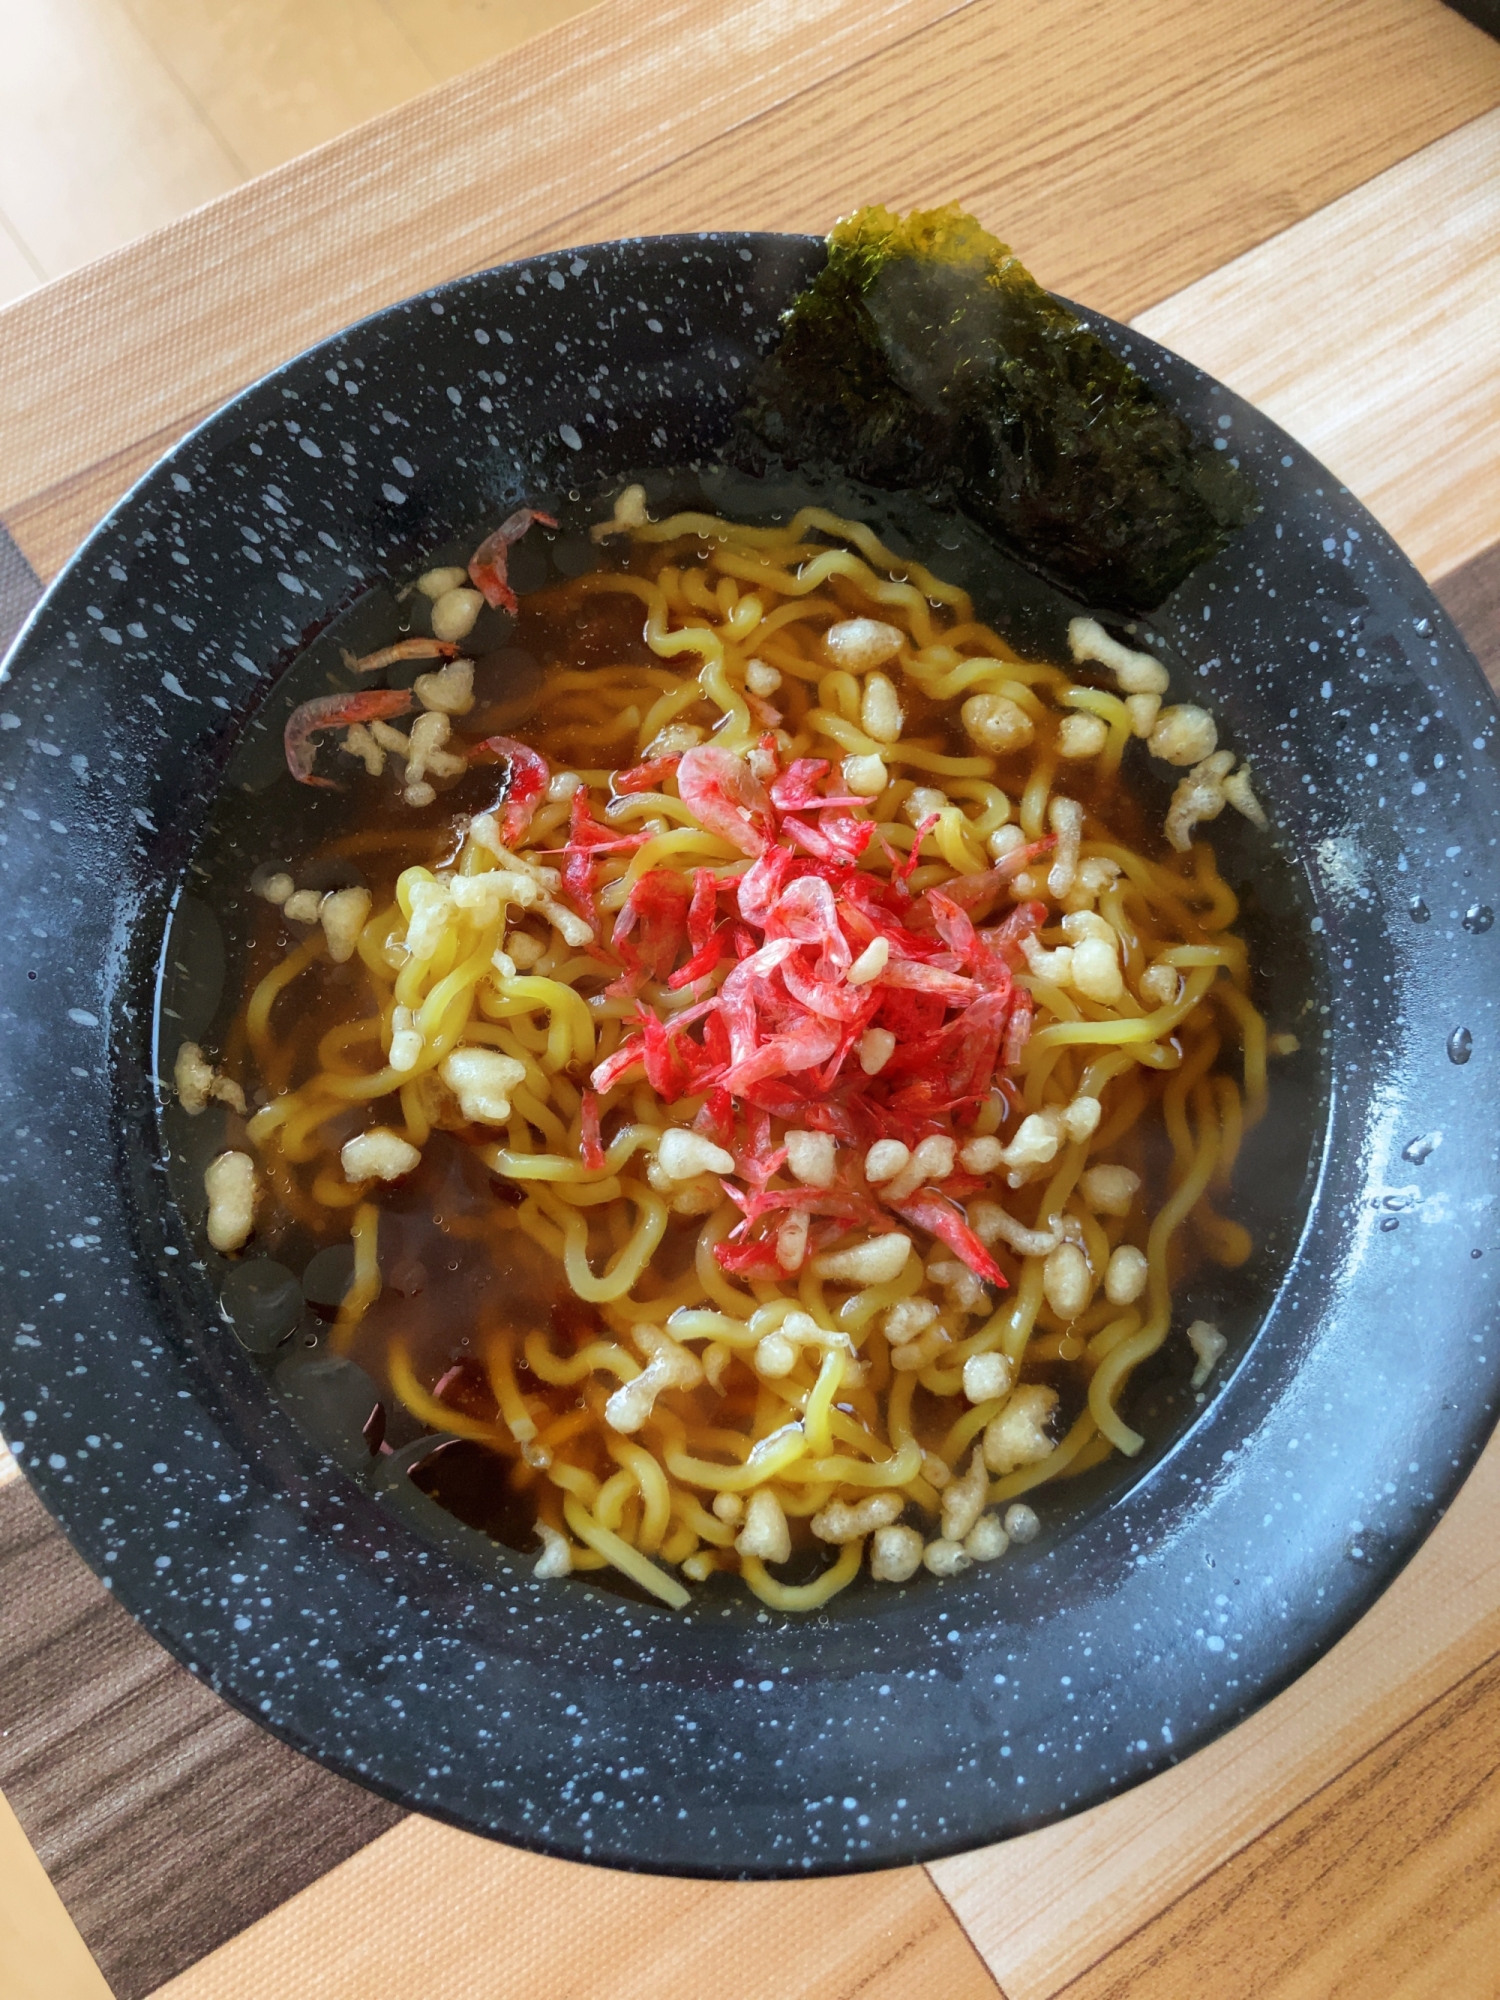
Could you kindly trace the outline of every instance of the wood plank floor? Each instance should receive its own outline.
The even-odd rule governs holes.
[[[590,7],[595,0],[212,0],[8,0],[2,9],[5,61],[0,73],[0,304],[113,249],[241,183]]]

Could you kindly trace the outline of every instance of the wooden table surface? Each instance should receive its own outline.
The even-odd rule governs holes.
[[[1013,245],[1044,282],[1140,327],[1210,369],[1283,422],[1368,503],[1435,585],[1494,678],[1500,653],[1500,47],[1434,0],[864,0],[604,0],[602,5],[0,310],[0,633],[141,470],[214,405],[308,342],[422,286],[520,254],[636,232],[723,227],[819,230],[862,200],[928,206],[956,196]],[[972,2000],[1001,1991],[1010,2000],[1316,2000],[1500,1994],[1500,1445],[1492,1445],[1431,1540],[1368,1616],[1302,1679],[1228,1736],[1128,1795],[1054,1828],[927,1868],[813,1883],[736,1885],[632,1877],[523,1855],[397,1811],[292,1755],[209,1695],[134,1626],[71,1553],[20,1479],[0,1471],[0,1787],[0,1983],[8,2000],[338,2000],[389,1988],[459,2000],[675,2000],[710,1988],[725,2000]]]

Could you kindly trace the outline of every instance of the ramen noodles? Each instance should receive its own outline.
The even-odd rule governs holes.
[[[1185,1272],[1248,1257],[1248,1233],[1220,1209],[1243,1133],[1264,1107],[1267,1046],[1231,894],[1197,829],[1228,806],[1264,824],[1248,776],[1201,707],[1170,701],[1166,669],[1085,618],[1072,621],[1070,667],[1021,659],[941,577],[888,551],[866,526],[809,506],[784,525],[753,527],[694,512],[652,522],[636,487],[596,529],[599,566],[527,598],[519,629],[546,669],[519,735],[487,734],[464,644],[484,601],[512,607],[506,551],[549,519],[525,509],[487,539],[471,564],[421,577],[433,632],[350,662],[361,681],[410,658],[425,664],[412,689],[361,686],[302,705],[286,729],[293,776],[347,786],[364,884],[320,892],[269,862],[256,878],[264,918],[253,986],[217,1062],[189,1042],[177,1060],[182,1103],[244,1111],[243,1136],[208,1167],[208,1237],[225,1254],[291,1223],[354,1252],[332,1342],[367,1367],[415,1434],[463,1442],[532,1545],[540,1577],[611,1567],[672,1608],[720,1569],[784,1611],[820,1607],[865,1569],[878,1583],[955,1574],[1036,1533],[1038,1490],[1143,1444],[1121,1406],[1133,1373],[1167,1341]],[[1162,828],[1120,768],[1131,739],[1179,776]],[[1177,1317],[1202,1384],[1223,1350],[1217,1327]],[[400,1248],[418,1210],[463,1286]],[[456,785],[488,787],[481,810],[444,811]]]

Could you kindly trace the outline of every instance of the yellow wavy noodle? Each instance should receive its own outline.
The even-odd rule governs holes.
[[[1131,718],[1119,696],[1060,667],[1024,660],[976,617],[966,593],[884,549],[868,527],[807,507],[784,527],[752,528],[690,513],[638,528],[621,560],[528,603],[555,648],[583,612],[620,634],[617,660],[550,668],[534,740],[552,764],[596,788],[595,810],[645,843],[598,856],[599,905],[608,914],[647,871],[713,869],[723,885],[749,864],[676,796],[674,780],[602,803],[612,771],[648,756],[661,732],[686,729],[742,751],[779,726],[783,757],[879,758],[887,776],[865,865],[882,874],[915,840],[905,803],[917,785],[946,797],[912,883],[916,890],[992,867],[990,841],[1041,838],[1060,794],[1086,806],[1081,860],[1103,876],[1071,906],[1097,910],[1117,937],[1125,991],[1105,1004],[1035,971],[1018,975],[1037,1012],[1013,1085],[1018,1112],[996,1092],[962,1135],[1014,1134],[1019,1118],[1097,1099],[1100,1123],[1015,1187],[998,1171],[985,1191],[1028,1231],[1064,1226],[1091,1270],[1090,1302],[1067,1320],[1048,1301],[1047,1257],[995,1246],[1011,1289],[972,1314],[913,1256],[898,1280],[860,1290],[801,1273],[778,1281],[730,1277],[713,1256],[739,1215],[711,1186],[691,1218],[651,1182],[662,1135],[693,1117],[696,1100],[667,1107],[640,1081],[615,1087],[602,1167],[583,1164],[580,1122],[589,1067],[618,1048],[635,1003],[604,992],[613,968],[559,936],[516,889],[491,906],[449,903],[419,956],[406,943],[416,907],[449,880],[556,866],[570,807],[562,795],[541,807],[515,864],[472,834],[445,865],[441,838],[387,824],[345,835],[331,849],[388,874],[339,986],[323,989],[320,933],[262,972],[225,1047],[247,1053],[265,1105],[249,1123],[277,1211],[355,1247],[355,1273],[334,1330],[422,1424],[490,1445],[512,1489],[582,1570],[610,1566],[673,1609],[689,1601],[684,1582],[728,1566],[772,1608],[803,1612],[825,1604],[860,1572],[869,1536],[847,1539],[810,1582],[790,1582],[739,1543],[747,1501],[769,1492],[797,1540],[825,1506],[896,1492],[930,1544],[947,1472],[961,1472],[1007,1405],[1007,1392],[971,1405],[962,1386],[968,1361],[1004,1355],[1017,1381],[1057,1387],[1066,1424],[1045,1456],[989,1479],[992,1506],[1143,1443],[1119,1409],[1132,1372],[1169,1336],[1173,1290],[1200,1253],[1231,1267],[1250,1254],[1248,1233],[1207,1201],[1225,1189],[1245,1132],[1266,1105],[1266,1030],[1252,1001],[1235,900],[1206,845],[1170,854],[1118,776]],[[431,1389],[450,1359],[424,1366],[387,1305],[380,1254],[381,1183],[350,1185],[338,1165],[342,1140],[370,1122],[397,1126],[416,1147],[455,1132],[514,1201],[442,1226],[494,1262],[483,1328],[466,1329],[494,1417],[469,1417]],[[902,634],[896,679],[908,719],[897,743],[870,734],[863,677],[824,655],[823,629],[851,614],[879,619]],[[500,1125],[469,1126],[439,1070],[458,1046],[500,1051],[524,1069]],[[650,1367],[656,1328],[706,1370],[701,1385],[666,1387],[628,1433],[611,1424],[606,1404]],[[1032,719],[1033,743],[1001,757],[977,748],[956,725],[958,707],[973,696],[1004,697]],[[512,1259],[538,1270],[589,1329],[570,1345],[541,1330],[532,1305],[506,1306]],[[947,1341],[914,1369],[886,1336],[886,1314],[917,1298],[932,1302]],[[756,1351],[794,1312],[811,1316],[825,1344],[797,1346],[791,1372],[761,1380]],[[1088,1169],[1102,1160],[1146,1177],[1126,1217],[1090,1207]],[[1097,1288],[1121,1244],[1145,1251],[1144,1295],[1118,1308]],[[1108,740],[1086,769],[1060,755],[1059,726],[1079,712],[1102,719]],[[663,1017],[714,990],[726,967],[691,991],[648,985],[643,998]],[[1042,950],[1069,942],[1042,872],[1016,890],[1048,900]],[[753,660],[781,675],[773,724],[745,682]],[[421,1051],[399,1071],[390,1063],[399,1007],[408,1010]],[[520,970],[496,969],[516,936],[529,940]],[[1145,997],[1148,967],[1177,997]]]

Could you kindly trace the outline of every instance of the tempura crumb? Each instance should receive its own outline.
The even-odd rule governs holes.
[[[1155,962],[1146,968],[1139,978],[1140,997],[1156,1007],[1164,1007],[1174,1005],[1179,996],[1181,981],[1177,968],[1163,962]]]
[[[845,759],[842,766],[842,778],[849,792],[861,798],[878,798],[885,790],[889,782],[887,766],[878,754],[853,755]]]
[[[1259,829],[1265,830],[1268,824],[1266,815],[1251,789],[1248,766],[1242,763],[1238,769],[1226,777],[1223,784],[1223,795],[1230,805]]]
[[[1236,761],[1232,752],[1216,751],[1194,767],[1174,790],[1165,825],[1166,836],[1177,851],[1186,852],[1191,846],[1198,823],[1218,817],[1227,801],[1223,783]]]
[[[998,1204],[984,1200],[976,1200],[970,1204],[967,1211],[969,1224],[984,1245],[991,1246],[997,1241],[1003,1241],[1019,1255],[1046,1257],[1056,1246],[1060,1239],[1057,1231],[1050,1229],[1033,1229],[1013,1218]]]
[[[1111,1304],[1124,1306],[1132,1303],[1144,1293],[1148,1276],[1148,1261],[1144,1253],[1136,1246],[1122,1244],[1114,1249],[1106,1268],[1104,1288],[1106,1297]]]
[[[871,1558],[871,1575],[876,1580],[903,1584],[912,1577],[922,1562],[923,1544],[921,1534],[914,1528],[897,1525],[877,1529],[873,1538]]]
[[[1226,1338],[1215,1325],[1204,1320],[1196,1320],[1187,1328],[1187,1339],[1198,1359],[1190,1382],[1194,1388],[1202,1388],[1227,1348]]]
[[[897,628],[882,621],[867,617],[856,617],[835,622],[823,634],[823,646],[826,657],[837,667],[856,674],[885,665],[897,656],[906,636]]]
[[[377,742],[368,727],[362,723],[351,725],[344,733],[341,746],[350,755],[358,758],[363,763],[367,776],[376,777],[383,775],[386,765],[386,752]]]
[[[649,522],[646,506],[646,490],[642,484],[633,484],[624,488],[616,498],[612,515],[608,520],[594,524],[590,531],[591,539],[597,545],[615,535],[645,527]]]
[[[252,1233],[258,1193],[256,1169],[252,1157],[244,1152],[231,1150],[220,1154],[210,1162],[204,1173],[204,1186],[208,1201],[207,1232],[211,1245],[226,1255],[241,1249]]]
[[[1179,703],[1162,709],[1148,739],[1148,748],[1153,756],[1177,766],[1189,766],[1199,764],[1214,752],[1217,742],[1217,726],[1211,714],[1200,706]]]
[[[433,634],[439,640],[452,643],[460,642],[469,635],[484,605],[484,600],[480,591],[461,585],[445,592],[433,602],[431,617]],[[464,709],[450,709],[449,713],[464,713]],[[419,681],[418,693],[421,700]]]
[[[656,1155],[658,1165],[671,1181],[686,1181],[704,1173],[731,1174],[736,1169],[733,1155],[701,1134],[678,1127],[669,1127],[662,1135]]]
[[[283,914],[291,921],[309,925],[318,922],[322,901],[322,892],[311,890],[301,890],[287,897],[282,905]]]
[[[904,1496],[893,1492],[879,1492],[853,1503],[834,1500],[813,1515],[810,1525],[813,1534],[826,1542],[840,1544],[854,1540],[897,1521],[905,1505]]]
[[[970,1403],[976,1405],[1003,1397],[1013,1384],[1013,1366],[1002,1352],[969,1355],[965,1362],[962,1373],[964,1394]]]
[[[544,1546],[532,1567],[532,1573],[536,1578],[546,1580],[570,1575],[573,1567],[571,1546],[565,1537],[546,1523],[538,1521],[535,1529]]]
[[[1035,726],[1028,712],[1009,697],[993,693],[971,695],[962,704],[960,718],[965,731],[978,748],[993,754],[1003,755],[1023,748],[1034,740]]]
[[[1078,802],[1059,794],[1049,800],[1048,823],[1057,840],[1047,878],[1048,891],[1055,898],[1062,898],[1072,889],[1077,866],[1084,819],[1083,808]]]
[[[397,1180],[414,1171],[421,1161],[421,1152],[389,1127],[376,1126],[350,1139],[342,1147],[340,1157],[346,1179],[352,1183],[375,1179],[386,1181]]]
[[[1043,1289],[1048,1304],[1060,1320],[1071,1321],[1087,1309],[1093,1290],[1093,1280],[1085,1254],[1072,1242],[1062,1242],[1047,1258],[1044,1266]]]
[[[372,907],[372,896],[366,888],[350,887],[330,893],[323,898],[319,913],[331,960],[338,964],[347,963],[352,957]]]
[[[1080,617],[1070,621],[1068,632],[1070,650],[1076,663],[1092,661],[1109,668],[1115,675],[1118,686],[1124,694],[1164,694],[1169,686],[1168,672],[1153,656],[1132,650],[1110,636],[1098,622],[1092,618]]]
[[[1125,696],[1124,706],[1130,721],[1132,735],[1139,739],[1149,738],[1161,708],[1161,695],[1154,693],[1138,693]]]
[[[807,1187],[828,1188],[834,1184],[837,1167],[836,1147],[832,1135],[826,1132],[787,1130],[784,1137],[787,1153],[787,1166],[794,1179]]]
[[[890,947],[888,939],[877,935],[851,963],[846,974],[847,984],[857,986],[871,983],[885,971],[890,957]]]
[[[876,1236],[855,1247],[822,1255],[814,1261],[815,1275],[827,1280],[865,1286],[892,1282],[904,1267],[911,1248],[910,1237],[898,1231]]]
[[[883,1029],[868,1029],[861,1037],[856,1048],[857,1059],[864,1074],[870,1076],[878,1074],[890,1060],[895,1051],[896,1039],[893,1032]]]
[[[970,1566],[972,1559],[960,1542],[943,1537],[930,1541],[923,1550],[922,1563],[934,1576],[949,1577],[960,1574]]]
[[[612,1394],[605,1404],[605,1421],[614,1431],[628,1435],[640,1429],[652,1413],[658,1393],[669,1388],[694,1388],[704,1380],[701,1363],[693,1353],[669,1337],[660,1327],[638,1324],[631,1333],[639,1350],[649,1358],[645,1370]]]
[[[471,659],[455,659],[440,670],[418,676],[413,685],[413,691],[424,710],[442,712],[452,717],[467,714],[474,705],[473,685],[474,667]],[[465,593],[479,601],[479,592]]]
[[[1080,1190],[1090,1209],[1097,1213],[1123,1217],[1128,1214],[1141,1185],[1141,1178],[1135,1171],[1123,1165],[1100,1163],[1087,1169],[1079,1180]]]
[[[247,1107],[241,1087],[217,1071],[207,1060],[198,1044],[186,1041],[179,1049],[174,1068],[174,1083],[179,1101],[190,1116],[199,1116],[212,1100],[222,1102],[241,1115],[245,1115]]]
[[[440,1075],[458,1099],[463,1117],[473,1123],[504,1124],[511,1118],[511,1094],[525,1081],[526,1067],[521,1061],[494,1050],[469,1046],[462,1046],[451,1051],[440,1065]]]
[[[1109,736],[1108,724],[1100,717],[1089,713],[1077,713],[1066,716],[1058,729],[1058,753],[1064,760],[1082,760],[1094,757],[1104,750]]]
[[[535,967],[546,954],[548,946],[524,931],[513,931],[507,937],[506,948],[516,967],[523,972]]]
[[[941,1521],[943,1538],[961,1543],[981,1516],[988,1496],[988,1478],[981,1448],[975,1445],[966,1474],[951,1482],[941,1495]]]
[[[944,1135],[932,1134],[920,1141],[901,1170],[883,1188],[883,1199],[893,1206],[906,1200],[925,1183],[941,1182],[953,1174],[957,1153],[956,1142]]]
[[[1010,1538],[998,1518],[987,1514],[978,1520],[964,1540],[965,1553],[975,1562],[993,1561],[1004,1555],[1009,1547]]]
[[[996,863],[1026,843],[1024,830],[1018,824],[1008,823],[997,827],[987,838],[985,843],[986,851]]]
[[[787,1561],[791,1553],[790,1531],[784,1512],[775,1494],[767,1488],[760,1488],[751,1495],[746,1512],[744,1525],[735,1542],[736,1551],[743,1556],[755,1556],[766,1562],[778,1563]]]
[[[870,673],[864,685],[861,706],[861,722],[866,734],[879,743],[890,745],[899,742],[904,722],[904,715],[894,684],[884,673]]]
[[[264,879],[257,892],[264,900],[278,907],[283,906],[288,898],[293,894],[295,887],[294,879],[288,872],[278,870]]]
[[[1056,1446],[1044,1427],[1058,1403],[1057,1391],[1034,1383],[1015,1389],[1006,1405],[984,1430],[984,1461],[993,1475],[1003,1476],[1023,1465],[1039,1462],[1053,1452]]]

